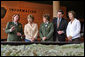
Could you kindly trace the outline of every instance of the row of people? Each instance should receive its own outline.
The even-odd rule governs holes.
[[[39,35],[43,42],[44,41],[54,41],[61,42],[65,41],[66,36],[67,37],[70,43],[71,42],[79,42],[80,40],[79,41],[80,37],[80,32],[81,26],[80,21],[75,18],[75,12],[73,11],[69,11],[68,14],[70,20],[69,24],[66,20],[66,19],[63,18],[63,16],[64,12],[61,10],[60,9],[57,13],[57,18],[53,18],[53,21],[52,22],[48,21],[50,20],[50,16],[47,14],[46,13],[43,17],[43,22],[40,26],[39,31],[38,30],[38,26],[35,22],[34,24],[34,19],[33,15],[28,15],[27,19],[28,21],[29,22],[25,25],[24,30],[24,32],[23,34],[22,24],[18,22],[20,18],[21,17],[17,14],[12,16],[14,17],[12,17],[13,21],[12,22],[8,22],[6,27],[5,32],[9,34],[8,35],[7,41],[21,41],[21,36],[24,34],[25,36],[25,42],[33,42],[37,39],[38,35],[38,31],[39,33]]]

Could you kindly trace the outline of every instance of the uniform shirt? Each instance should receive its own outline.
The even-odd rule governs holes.
[[[46,28],[49,22],[46,22],[45,25]]]
[[[17,26],[19,24],[16,22],[13,23]],[[10,31],[11,32],[12,32],[11,28]]]
[[[17,26],[19,24],[16,22],[13,23]]]
[[[19,36],[17,36],[17,32],[21,33],[22,36],[23,34],[22,24],[18,22],[16,23],[19,25],[16,26],[14,22],[8,22],[6,27],[5,32],[8,34],[7,41],[21,41],[21,37]],[[13,27],[14,25],[15,29],[16,30],[11,31],[11,27]]]
[[[75,18],[71,24],[71,21],[69,22],[66,30],[67,37],[72,36],[72,40],[73,39],[80,37],[80,32],[81,26],[80,21]]]
[[[25,25],[24,30],[25,38],[29,40],[33,37],[36,38],[37,38],[38,31],[38,27],[37,24],[33,23],[32,25],[32,27],[29,23]]]

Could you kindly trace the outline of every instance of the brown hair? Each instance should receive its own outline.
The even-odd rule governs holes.
[[[75,18],[76,17],[76,13],[73,11],[69,11],[68,14],[71,13],[72,13],[73,17]]]
[[[20,19],[20,15],[19,14],[15,14],[12,16],[12,20],[14,20],[14,17],[18,15],[19,17],[19,21]]]
[[[31,14],[27,16],[27,20],[28,19],[32,18],[30,19],[34,20],[34,16]]]
[[[50,18],[49,14],[42,15],[44,16],[42,17],[46,18],[49,22]]]
[[[64,14],[63,10],[58,10],[57,14],[59,12],[61,12],[63,14]]]

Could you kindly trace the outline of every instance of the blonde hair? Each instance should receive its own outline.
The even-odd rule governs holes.
[[[76,13],[73,11],[69,11],[68,14],[71,13],[72,13],[73,17],[76,17]]]
[[[27,16],[27,19],[31,19],[34,20],[34,16],[31,14]]]

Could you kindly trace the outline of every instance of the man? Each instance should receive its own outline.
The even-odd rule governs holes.
[[[67,22],[63,17],[64,12],[61,10],[60,9],[57,13],[57,18],[55,18],[53,19],[54,29],[54,39],[53,37],[54,41],[61,42],[65,41],[66,35]]]
[[[47,14],[43,16],[43,22],[40,27],[40,32],[39,30],[40,37],[42,40],[43,41],[53,41],[53,36],[54,28],[52,23],[50,22],[49,21],[50,18],[49,15],[48,16]]]
[[[21,17],[17,14],[16,14],[12,16],[12,20],[14,20],[12,22],[8,22],[6,27],[5,31],[8,35],[7,42],[12,41],[21,41],[21,36],[23,35],[22,24],[18,22],[20,19],[19,17]]]

